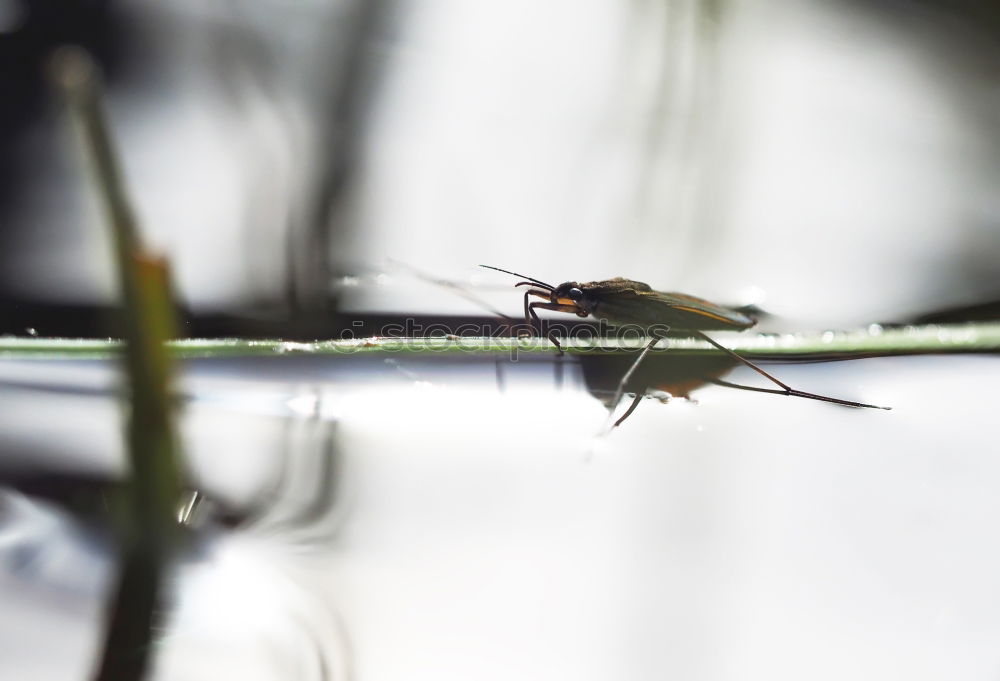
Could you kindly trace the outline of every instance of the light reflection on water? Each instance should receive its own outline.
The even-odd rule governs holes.
[[[699,679],[869,676],[872,670],[919,679],[939,678],[960,658],[965,678],[987,678],[1000,642],[1000,554],[988,539],[1000,517],[1000,465],[990,431],[997,357],[967,356],[886,359],[772,367],[776,375],[798,388],[891,405],[892,412],[876,412],[711,387],[694,392],[696,402],[646,400],[623,428],[599,438],[605,409],[583,390],[580,374],[569,364],[559,388],[550,362],[523,362],[498,372],[493,360],[364,362],[288,357],[255,363],[250,376],[238,360],[192,362],[185,373],[182,428],[194,478],[206,498],[193,538],[168,582],[175,605],[157,650],[157,678],[335,678],[386,679],[678,677]],[[0,678],[78,678],[90,669],[110,566],[106,523],[98,511],[77,518],[57,505],[7,489],[0,507],[0,591]],[[0,414],[4,477],[17,480],[52,472],[113,481],[122,466],[114,375],[106,363],[7,362],[0,364]],[[753,383],[751,372],[736,370],[730,379]],[[79,512],[79,499],[62,499]]]

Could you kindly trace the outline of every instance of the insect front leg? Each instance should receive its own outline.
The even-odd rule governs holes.
[[[534,311],[528,297],[532,295],[533,291],[529,289],[524,292],[524,314],[525,322],[531,326],[535,330],[537,335],[541,335],[541,327],[540,320]]]
[[[541,302],[528,303],[527,296],[534,292],[528,291],[525,296],[526,310],[536,324],[532,323],[541,335],[541,321],[534,309],[538,308],[571,313],[576,314],[578,309],[575,306]],[[550,329],[547,337],[556,347],[562,353],[562,348],[554,331]]]
[[[536,288],[530,288],[525,291],[523,300],[524,304],[524,321],[533,328],[537,335],[541,335],[541,321],[537,314],[533,310],[534,305],[530,302],[529,297],[534,296],[548,299],[549,295],[547,291],[543,291]],[[516,286],[526,285],[531,286],[531,282],[519,282]]]

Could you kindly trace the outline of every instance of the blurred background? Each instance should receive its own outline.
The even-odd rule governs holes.
[[[60,106],[45,78],[45,63],[55,46],[74,42],[94,51],[107,75],[107,106],[144,231],[169,256],[196,335],[231,333],[320,336],[344,324],[329,318],[337,312],[483,315],[484,309],[393,267],[400,262],[441,278],[481,285],[496,304],[517,312],[508,279],[476,270],[484,262],[554,282],[623,276],[733,304],[758,303],[799,330],[907,320],[942,309],[979,305],[1000,298],[998,206],[998,12],[981,2],[609,1],[531,3],[340,1],[131,2],[127,0],[3,0],[0,15],[0,83],[4,103],[0,128],[0,293],[5,333],[23,333],[22,322],[42,333],[101,335],[93,314],[113,301],[113,277],[102,223]]]
[[[1000,7],[975,0],[552,0],[548,2],[464,0],[0,0],[0,334],[105,337],[118,295],[105,222],[64,109],[45,75],[54,48],[83,45],[103,67],[108,112],[142,231],[171,261],[187,335],[310,339],[376,331],[389,320],[496,320],[488,308],[428,279],[458,283],[487,304],[517,316],[522,304],[508,277],[477,268],[488,263],[554,283],[624,276],[733,305],[755,304],[770,312],[761,329],[794,332],[913,322],[997,319],[1000,299]],[[597,439],[605,413],[572,365],[558,383],[549,360],[529,363],[291,359],[188,362],[181,380],[182,430],[193,476],[212,521],[171,577],[172,618],[158,649],[156,678],[561,679],[996,678],[1000,671],[1000,553],[991,538],[1000,519],[1000,467],[995,458],[996,357],[905,358],[776,368],[795,387],[894,406],[881,414],[711,388],[692,402],[642,406],[623,430]],[[83,679],[99,644],[99,619],[113,565],[102,501],[123,475],[117,372],[109,362],[0,362],[0,580],[0,679]]]

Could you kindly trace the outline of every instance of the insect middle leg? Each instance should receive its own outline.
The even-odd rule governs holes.
[[[633,400],[622,416],[613,423],[612,428],[618,427],[622,423],[633,413],[640,403],[645,397],[645,390],[637,391]]]
[[[640,365],[655,345],[661,340],[661,336],[654,336],[648,343],[620,380],[614,396],[609,406],[609,419],[614,412],[623,395],[628,384]],[[613,428],[618,426],[628,418],[636,408],[644,396],[645,389],[637,391],[636,396],[624,414],[611,427]]]

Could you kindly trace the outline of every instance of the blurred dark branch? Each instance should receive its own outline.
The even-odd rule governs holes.
[[[351,215],[347,199],[353,187],[370,103],[373,75],[369,51],[390,4],[384,0],[356,0],[348,4],[340,21],[337,34],[347,38],[340,44],[331,44],[325,61],[331,65],[332,78],[324,108],[319,113],[324,116],[321,158],[312,206],[306,208],[305,223],[301,229],[288,230],[289,239],[286,296],[291,309],[299,315],[334,314],[331,296],[333,237],[350,229]]]

